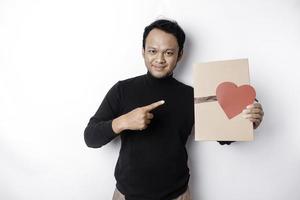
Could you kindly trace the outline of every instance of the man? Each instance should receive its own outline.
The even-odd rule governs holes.
[[[147,200],[151,200],[192,199],[188,189],[189,171],[187,164],[188,155],[185,146],[194,124],[194,103],[193,88],[178,81],[173,76],[173,71],[182,57],[185,38],[184,32],[176,22],[165,20],[157,20],[145,28],[143,36],[143,46],[142,53],[147,69],[146,74],[117,82],[108,92],[94,116],[90,120],[85,130],[85,142],[89,147],[98,148],[106,144],[116,137],[120,135],[121,139],[121,149],[115,170],[116,188],[112,200]],[[254,123],[254,128],[258,127],[262,119],[263,113],[260,103],[255,103],[244,110],[245,116]]]

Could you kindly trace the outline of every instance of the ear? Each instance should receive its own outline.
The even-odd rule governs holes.
[[[182,49],[178,56],[177,61],[178,62],[182,59],[183,55],[183,51]]]

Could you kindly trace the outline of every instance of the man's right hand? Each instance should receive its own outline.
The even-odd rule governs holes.
[[[136,108],[133,110],[117,118],[112,121],[112,128],[115,133],[118,134],[124,130],[143,130],[147,128],[154,116],[150,112],[159,106],[163,104],[164,104],[164,100],[162,100],[145,106]]]

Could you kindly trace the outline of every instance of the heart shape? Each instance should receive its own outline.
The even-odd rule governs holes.
[[[216,94],[218,102],[229,119],[230,119],[241,113],[246,107],[248,105],[252,104],[255,99],[256,94],[255,90],[252,86],[248,85],[242,85],[238,87],[237,85],[231,82],[223,82],[218,85],[216,90]]]

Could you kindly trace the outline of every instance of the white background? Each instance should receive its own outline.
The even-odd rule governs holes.
[[[115,180],[113,174],[120,146],[119,138],[99,149],[88,148],[84,143],[83,132],[88,120],[96,111],[106,93],[117,81],[146,73],[141,53],[143,28],[154,20],[161,16],[174,19],[183,27],[187,36],[184,58],[175,71],[175,78],[192,86],[192,63],[238,58],[249,58],[251,83],[256,88],[259,99],[265,111],[265,117],[261,126],[256,130],[254,142],[239,142],[229,146],[222,146],[215,142],[195,142],[192,135],[187,144],[191,174],[190,186],[194,200],[280,200],[285,199],[300,200],[300,130],[299,126],[300,78],[300,0],[184,0],[136,0],[124,1],[108,0],[104,1],[80,0],[39,0],[15,1],[0,0],[0,200],[107,200],[111,199],[115,186]]]

